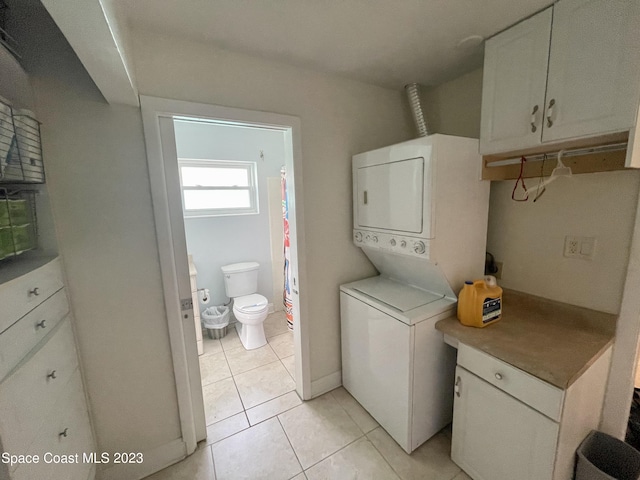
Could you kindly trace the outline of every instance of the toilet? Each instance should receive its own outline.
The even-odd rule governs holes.
[[[268,300],[263,296],[257,293],[257,285],[258,273],[260,265],[256,262],[246,262],[222,266],[226,295],[233,300],[233,312],[235,317],[239,322],[236,326],[242,345],[249,351],[263,346],[267,343],[263,324],[268,314]]]

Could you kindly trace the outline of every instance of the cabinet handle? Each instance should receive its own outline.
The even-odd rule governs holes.
[[[363,197],[364,205],[367,205],[368,203],[368,192],[366,191],[364,191]]]
[[[502,374],[498,372],[499,373],[495,373],[495,377],[497,380],[501,380],[503,379],[503,375]]]
[[[547,109],[547,126],[552,128],[553,124],[552,118],[553,112],[553,108],[556,103],[555,99],[551,99],[549,103],[549,105]]]
[[[38,328],[42,328],[42,329],[46,328],[46,319],[45,321],[44,319],[39,322],[36,323],[36,331]]]
[[[34,288],[28,292],[29,296],[39,296],[39,289],[40,288],[36,287]]]
[[[454,391],[455,389],[456,396],[460,397],[461,395],[461,379],[459,375],[456,379],[455,386]]]
[[[68,430],[70,429],[66,428],[61,432],[59,433],[59,437],[65,437],[65,439],[68,435]]]
[[[47,378],[53,379],[55,379],[57,378],[56,374],[56,370],[52,370],[51,373],[50,372],[47,376]]]
[[[534,133],[537,131],[536,120],[536,114],[539,110],[539,106],[535,105],[531,114],[531,132]]]

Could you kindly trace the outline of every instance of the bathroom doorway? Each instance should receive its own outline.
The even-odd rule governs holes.
[[[309,364],[305,296],[302,288],[305,277],[304,259],[297,256],[304,242],[303,233],[299,120],[288,116],[141,96],[141,103],[165,297],[183,438],[187,453],[195,450],[196,442],[205,438],[207,425],[229,414],[238,405],[216,416],[203,398],[203,381],[201,374],[191,288],[188,254],[192,254],[191,271],[198,270],[198,288],[207,288],[199,294],[212,300],[200,308],[228,303],[220,265],[256,261],[260,263],[258,293],[269,300],[269,310],[274,312],[265,320],[266,336],[279,337],[254,357],[276,355],[271,369],[291,373],[291,386],[297,393],[285,393],[304,399],[310,398]],[[292,343],[287,345],[286,315],[281,311],[282,294],[278,295],[277,269],[284,273],[284,264],[279,266],[277,224],[275,206],[279,207],[282,219],[281,170],[285,172],[289,235],[290,305],[293,323]],[[205,178],[209,166],[232,169],[227,171],[254,180],[237,187],[227,204],[211,204],[206,197],[219,196],[220,192],[203,192],[199,180],[197,189],[186,192],[191,184],[180,177],[192,172]],[[218,378],[228,369],[236,391],[241,395],[240,379],[236,382],[235,374],[243,375],[243,359],[238,360],[222,345],[245,348],[235,343],[235,330],[231,325],[225,338],[207,342],[207,332],[202,338],[202,347],[220,345],[226,365],[219,362],[220,371],[211,373],[214,362],[208,362],[202,372],[206,383],[214,379],[231,384],[227,379]],[[248,397],[242,400],[243,411],[262,400]],[[253,143],[250,153],[241,148]],[[233,147],[235,137],[236,153],[224,148]],[[220,383],[214,390],[218,393],[223,390]]]

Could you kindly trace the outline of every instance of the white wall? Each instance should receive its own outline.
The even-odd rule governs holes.
[[[140,111],[136,108],[107,105],[59,31],[37,2],[14,4],[9,17],[20,23],[11,28],[21,45],[25,66],[33,81],[36,111],[42,124],[42,138],[46,172],[61,253],[66,271],[77,338],[97,437],[97,451],[115,452],[132,451],[146,452],[181,437],[166,315],[163,304],[161,280]]]
[[[237,262],[255,261],[261,264],[258,280],[258,292],[268,298],[269,302],[273,303],[273,290],[271,250],[271,234],[269,220],[267,177],[278,177],[285,158],[284,131],[179,121],[174,123],[178,158],[249,161],[257,164],[259,214],[195,218],[184,218],[188,252],[192,255],[198,273],[197,280],[199,288],[210,288],[213,306],[229,302],[225,292],[221,266]],[[263,158],[259,157],[262,150]]]
[[[403,105],[402,93],[347,80],[215,48],[209,45],[137,31],[133,33],[134,61],[140,94],[293,115],[301,119],[302,152],[306,251],[299,253],[307,258],[308,284],[299,286],[309,300],[310,353],[312,382],[341,371],[339,307],[338,286],[343,283],[375,274],[375,270],[362,253],[351,242],[352,216],[351,193],[351,156],[356,153],[405,140],[413,134],[410,119]]]
[[[421,99],[428,124],[429,130],[438,133],[474,138],[479,138],[480,132],[480,124],[482,89],[482,80],[483,70],[480,68],[451,81],[436,87],[422,89]]]

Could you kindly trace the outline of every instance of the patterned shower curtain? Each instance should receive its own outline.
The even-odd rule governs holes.
[[[283,302],[288,328],[293,330],[293,310],[291,286],[290,250],[289,217],[289,211],[288,207],[289,203],[286,185],[286,171],[283,167],[281,171],[281,184],[282,206],[283,215],[284,237],[284,281]]]

